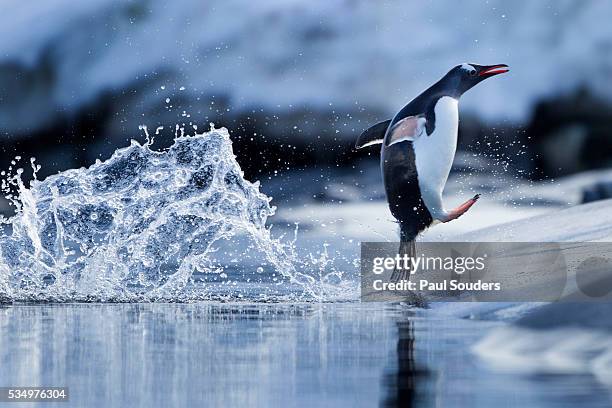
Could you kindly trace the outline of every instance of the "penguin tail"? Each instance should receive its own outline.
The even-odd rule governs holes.
[[[400,233],[400,244],[398,252],[401,257],[407,256],[412,258],[416,257],[416,239],[417,233],[414,233],[412,229],[400,224],[401,228]],[[409,280],[410,276],[410,270],[398,269],[397,264],[390,278],[392,282],[398,282],[402,280]]]

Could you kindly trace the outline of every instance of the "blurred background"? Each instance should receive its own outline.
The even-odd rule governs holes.
[[[138,125],[147,125],[151,132],[163,125],[153,147],[164,148],[173,142],[176,124],[207,130],[210,122],[229,128],[238,159],[248,179],[262,179],[273,196],[296,195],[300,185],[288,186],[286,175],[301,170],[299,179],[325,180],[325,185],[303,192],[309,199],[329,196],[340,201],[350,200],[359,181],[342,182],[334,191],[335,176],[370,173],[373,182],[360,184],[370,198],[381,198],[376,151],[353,152],[354,139],[371,124],[391,117],[398,109],[460,62],[510,64],[511,72],[477,87],[462,97],[458,161],[470,171],[477,167],[523,180],[542,180],[612,166],[612,36],[609,24],[612,3],[605,1],[470,1],[466,2],[333,0],[318,2],[302,0],[263,0],[255,2],[228,0],[174,0],[91,1],[45,0],[34,4],[17,0],[4,0],[0,19],[0,168],[6,170],[15,156],[35,157],[42,167],[38,178],[67,169],[90,165],[97,159],[105,159],[132,139],[145,141]],[[581,186],[581,200],[588,201],[612,194],[612,186],[599,180]]]
[[[501,356],[508,368],[526,366],[526,376],[491,375],[469,351],[489,329],[523,314],[526,309],[449,309],[428,321],[403,308],[363,308],[356,302],[359,291],[360,241],[398,241],[397,227],[385,201],[376,148],[353,151],[354,141],[364,129],[392,115],[453,67],[464,62],[510,65],[510,72],[486,81],[463,95],[460,106],[459,150],[444,195],[445,207],[452,208],[479,192],[483,198],[461,219],[429,228],[419,239],[442,241],[590,241],[610,239],[610,202],[563,212],[556,210],[612,196],[612,0],[470,0],[458,1],[348,0],[0,0],[0,189],[3,195],[15,194],[15,186],[3,182],[23,166],[25,180],[33,178],[29,158],[36,157],[39,178],[108,159],[116,150],[147,139],[140,125],[146,125],[157,150],[173,144],[178,125],[190,133],[207,131],[211,124],[229,129],[235,154],[247,180],[261,180],[261,189],[278,209],[269,221],[274,239],[253,238],[257,245],[233,235],[216,243],[221,249],[200,265],[205,273],[189,277],[206,282],[204,291],[231,300],[265,302],[268,294],[292,294],[296,286],[284,285],[287,271],[258,267],[263,252],[290,265],[298,258],[325,302],[322,307],[248,306],[135,305],[99,307],[0,307],[0,381],[5,385],[69,385],[76,398],[97,401],[122,392],[141,401],[161,396],[175,403],[207,392],[207,398],[226,397],[252,405],[288,395],[315,406],[318,399],[337,402],[345,393],[353,405],[368,404],[361,393],[385,393],[384,406],[416,404],[427,398],[491,405],[504,396],[504,405],[558,403],[582,406],[609,397],[611,351],[607,309],[552,309],[490,338],[484,354]],[[184,281],[199,247],[192,213],[182,211],[200,188],[207,189],[211,172],[188,179],[194,190],[149,200],[147,194],[129,205],[140,183],[127,159],[109,169],[101,188],[76,187],[67,181],[60,206],[54,189],[40,197],[20,191],[30,210],[13,224],[0,217],[0,303],[12,300],[5,293],[37,293],[32,299],[93,300],[107,289],[123,294],[153,281],[152,300],[166,300],[153,292],[170,293],[179,303]],[[233,229],[240,223],[222,221],[229,205],[215,192],[208,208],[224,207],[206,230]],[[118,216],[103,202],[108,196],[129,210]],[[228,171],[223,185],[243,188],[237,175]],[[8,216],[15,210],[0,196],[0,215]],[[548,216],[511,225],[503,224],[549,212]],[[526,277],[526,291],[546,281]],[[142,384],[158,392],[142,395],[134,384]],[[9,374],[25,380],[20,384],[6,383]],[[471,319],[444,320],[469,315]]]

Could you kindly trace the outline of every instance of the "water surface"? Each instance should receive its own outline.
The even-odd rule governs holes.
[[[286,305],[201,303],[197,304],[79,304],[13,305],[0,307],[0,386],[67,386],[70,390],[70,402],[48,406],[102,407],[205,406],[456,406],[486,407],[537,406],[607,406],[610,402],[608,391],[588,376],[562,376],[533,377],[489,371],[468,349],[495,323],[433,316],[428,312],[416,312],[398,305],[345,303]]]

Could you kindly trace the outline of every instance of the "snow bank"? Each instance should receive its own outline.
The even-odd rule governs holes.
[[[531,374],[547,374],[592,375],[605,385],[612,387],[612,322],[609,317],[612,310],[612,304],[598,302],[582,303],[519,304],[484,304],[440,305],[438,312],[458,316],[470,316],[515,321],[515,323],[493,330],[474,346],[473,351],[493,369]],[[609,241],[612,237],[612,199],[569,208],[461,235],[455,238],[473,241],[519,241],[540,242],[581,241]],[[539,284],[537,278],[530,283]]]
[[[232,110],[245,111],[262,108],[272,111],[290,110],[297,106],[329,110],[378,108],[390,114],[456,64],[466,61],[485,63],[509,63],[512,73],[473,91],[463,99],[464,106],[490,119],[523,120],[535,98],[584,85],[611,98],[612,88],[598,86],[609,79],[611,59],[608,20],[612,7],[609,2],[512,2],[493,0],[485,3],[429,2],[410,4],[400,1],[378,2],[334,0],[324,2],[267,0],[249,3],[235,0],[197,1],[136,0],[125,2],[98,0],[83,2],[51,0],[33,6],[18,0],[6,0],[0,18],[0,73],[0,84],[10,104],[0,104],[0,120],[3,132],[18,133],[28,118],[28,127],[35,130],[46,124],[58,110],[70,114],[104,94],[127,95],[138,89],[142,112],[165,113],[164,99],[170,95],[173,105],[179,100],[202,111],[219,107],[208,105],[210,94],[230,100]],[[203,95],[207,106],[198,103]]]

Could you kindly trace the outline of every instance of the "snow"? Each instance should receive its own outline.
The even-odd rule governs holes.
[[[608,241],[612,239],[612,200],[603,200],[541,215],[485,228],[471,233],[455,236],[454,239],[478,242],[490,241],[511,242],[535,242]]]
[[[483,194],[475,206],[460,218],[447,223],[436,223],[418,238],[423,241],[568,241],[580,236],[606,238],[606,228],[598,228],[598,223],[612,220],[612,214],[607,215],[608,200],[580,206],[583,189],[601,181],[612,181],[612,170],[589,171],[551,181],[534,182],[497,175],[495,170],[490,170],[484,165],[482,169],[475,169],[475,173],[469,174],[452,173],[446,185],[443,197],[444,206],[448,208],[456,207],[477,193]],[[398,241],[398,227],[382,194],[374,197],[360,196],[361,191],[355,191],[343,201],[333,203],[317,201],[309,202],[302,199],[281,204],[272,222],[279,224],[299,222],[301,233],[319,238],[330,234],[360,241]],[[356,177],[365,192],[382,190],[378,166],[367,166]],[[339,178],[322,187],[327,191],[337,188],[335,183],[344,181]],[[302,180],[300,189],[308,189],[307,185]],[[342,188],[345,192],[349,188],[342,183]],[[462,159],[458,156],[455,165]],[[582,228],[574,228],[581,223]]]
[[[389,115],[453,67],[465,61],[484,64],[508,63],[512,72],[473,90],[462,99],[462,108],[492,120],[525,121],[535,100],[544,96],[572,90],[581,85],[612,98],[612,88],[599,86],[609,79],[611,60],[608,21],[612,6],[609,2],[512,2],[493,0],[485,3],[421,2],[408,6],[402,1],[390,1],[375,4],[334,0],[325,2],[265,0],[251,3],[235,0],[197,1],[93,0],[85,2],[51,0],[32,6],[19,0],[6,0],[0,20],[0,84],[9,86],[17,79],[20,85],[10,96],[12,106],[0,108],[0,118],[5,132],[20,130],[26,117],[32,130],[43,125],[55,111],[73,113],[107,92],[128,96],[138,90],[142,112],[159,112],[160,102],[184,86],[180,98],[202,108],[210,95],[229,98],[232,111],[249,111],[261,108],[277,112],[301,106],[317,109],[381,109]]]

